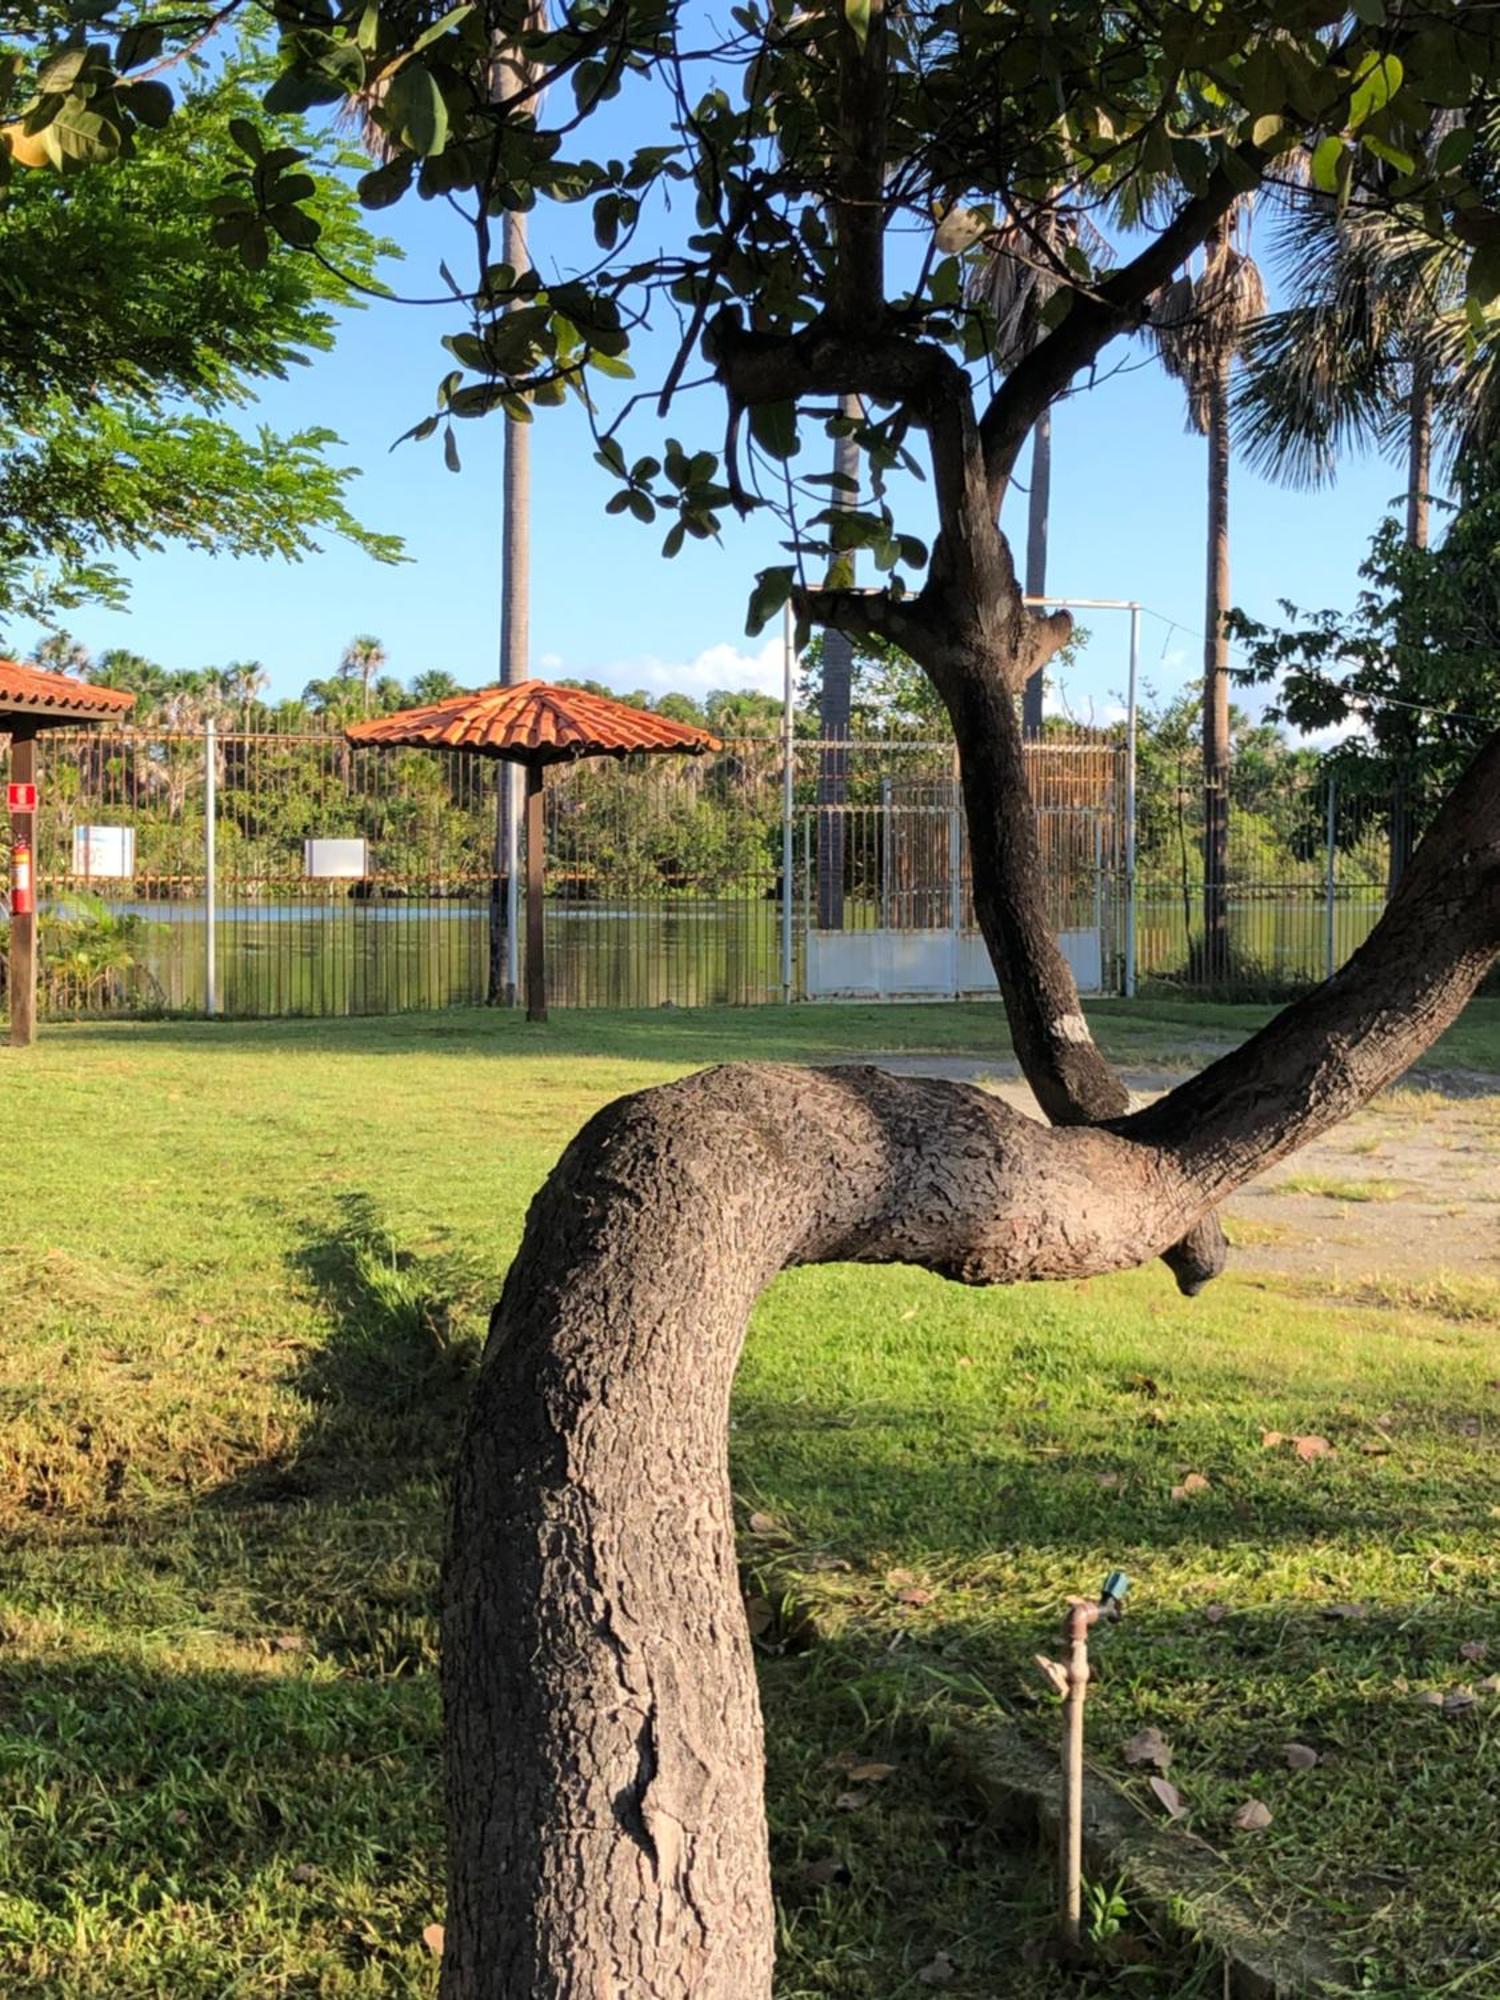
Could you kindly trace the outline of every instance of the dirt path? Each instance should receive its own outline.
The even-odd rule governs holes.
[[[1384,1094],[1358,1115],[1247,1186],[1225,1206],[1237,1267],[1331,1280],[1397,1278],[1500,1279],[1500,1076],[1425,1071]],[[895,1074],[928,1075],[981,1084],[1035,1117],[1040,1114],[1013,1061],[878,1054],[869,1059]],[[1122,1073],[1132,1092],[1148,1099],[1181,1080],[1182,1070],[1126,1069]]]

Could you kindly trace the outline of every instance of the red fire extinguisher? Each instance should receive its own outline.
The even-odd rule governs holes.
[[[34,888],[31,847],[27,844],[19,843],[13,847],[12,854],[10,905],[12,916],[29,916],[35,913]]]

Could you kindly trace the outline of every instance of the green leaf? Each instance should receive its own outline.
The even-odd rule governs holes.
[[[861,51],[866,47],[872,14],[872,0],[843,0],[844,15]]]
[[[473,4],[464,4],[453,9],[420,33],[411,44],[412,52],[423,50],[461,24],[474,13]]]
[[[774,459],[784,462],[795,454],[799,446],[795,403],[788,401],[751,406],[749,417],[749,428],[756,442]]]
[[[1437,172],[1445,173],[1463,165],[1472,151],[1477,139],[1477,133],[1472,127],[1461,127],[1446,134],[1438,146],[1434,163]]]
[[[1355,87],[1350,100],[1349,125],[1355,128],[1384,107],[1401,87],[1404,71],[1400,58],[1394,55],[1379,56],[1372,54],[1364,59],[1355,75]]]
[[[259,161],[263,157],[264,148],[260,133],[254,124],[244,118],[230,118],[228,129],[231,139],[237,148],[253,160]]]
[[[789,599],[793,585],[794,571],[790,565],[772,567],[759,572],[750,598],[745,629],[748,637],[757,636]]]
[[[646,494],[631,489],[625,496],[627,506],[632,514],[643,523],[650,524],[656,517],[656,506]]]
[[[143,79],[137,82],[122,84],[121,89],[130,112],[143,124],[153,129],[164,129],[170,120],[174,102],[171,87],[157,79]]]
[[[407,62],[392,79],[383,105],[383,122],[408,150],[425,158],[441,153],[446,143],[449,126],[447,106],[432,74],[419,64]]]
[[[1469,304],[1483,306],[1491,304],[1500,294],[1500,240],[1484,245],[1475,251],[1470,261],[1467,275],[1466,294]]]
[[[68,94],[78,80],[89,61],[90,50],[81,45],[66,49],[42,64],[37,74],[36,87],[40,94]]]
[[[620,357],[602,353],[599,349],[590,347],[587,357],[587,366],[596,372],[612,379],[623,380],[633,380],[636,372],[629,363]]]
[[[1339,137],[1331,135],[1321,140],[1313,150],[1311,158],[1311,172],[1314,185],[1323,192],[1334,193],[1338,185],[1338,169],[1345,150],[1343,140]]]
[[[362,176],[357,184],[357,190],[361,203],[365,208],[378,210],[392,205],[401,199],[411,185],[416,163],[409,155],[394,159]]]
[[[126,27],[117,41],[114,60],[116,69],[123,72],[155,60],[162,52],[164,45],[164,34],[160,28],[149,22],[142,22]]]
[[[454,430],[450,424],[444,431],[444,459],[446,467],[450,472],[456,473],[461,470],[461,460]]]

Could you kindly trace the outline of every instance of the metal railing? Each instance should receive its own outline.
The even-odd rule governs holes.
[[[237,1016],[379,1013],[477,1003],[496,996],[506,905],[496,861],[496,766],[459,753],[355,751],[333,730],[289,730],[228,718],[209,728],[55,732],[42,738],[37,853],[42,915],[42,1007],[51,1014],[218,1011]],[[785,735],[735,739],[707,758],[583,762],[551,773],[545,803],[548,986],[555,1005],[631,1007],[752,1004],[828,991],[987,991],[993,979],[974,925],[968,844],[951,739],[893,734],[830,745]],[[1114,993],[1139,986],[1261,994],[1289,990],[1322,976],[1360,943],[1384,906],[1399,830],[1417,822],[1409,803],[1342,795],[1330,774],[1303,759],[1241,759],[1230,781],[1228,859],[1222,893],[1205,892],[1203,790],[1195,753],[1144,756],[1136,776],[1135,879],[1129,878],[1129,764],[1119,735],[1082,729],[1026,746],[1027,769],[1041,834],[1049,911],[1087,988]],[[304,844],[329,838],[367,842],[368,869],[358,881],[310,879]],[[1204,944],[1213,905],[1228,944],[1216,959]]]

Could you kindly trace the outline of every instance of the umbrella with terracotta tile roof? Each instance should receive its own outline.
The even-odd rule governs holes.
[[[546,1019],[543,925],[543,791],[546,766],[589,757],[652,754],[700,754],[722,748],[720,740],[706,731],[627,704],[578,690],[533,679],[449,697],[442,701],[352,724],[344,732],[351,743],[361,747],[450,749],[521,764],[526,768],[527,932],[527,1018]]]
[[[66,675],[0,659],[0,734],[10,738],[10,780],[12,787],[36,787],[36,736],[44,729],[84,726],[124,716],[135,702],[131,692],[87,684]],[[11,813],[12,875],[8,988],[11,1044],[26,1047],[35,1039],[36,973],[36,923],[33,886],[27,894],[19,875],[28,870],[34,882],[34,809],[21,802],[32,794],[20,789],[12,794],[18,805]]]

